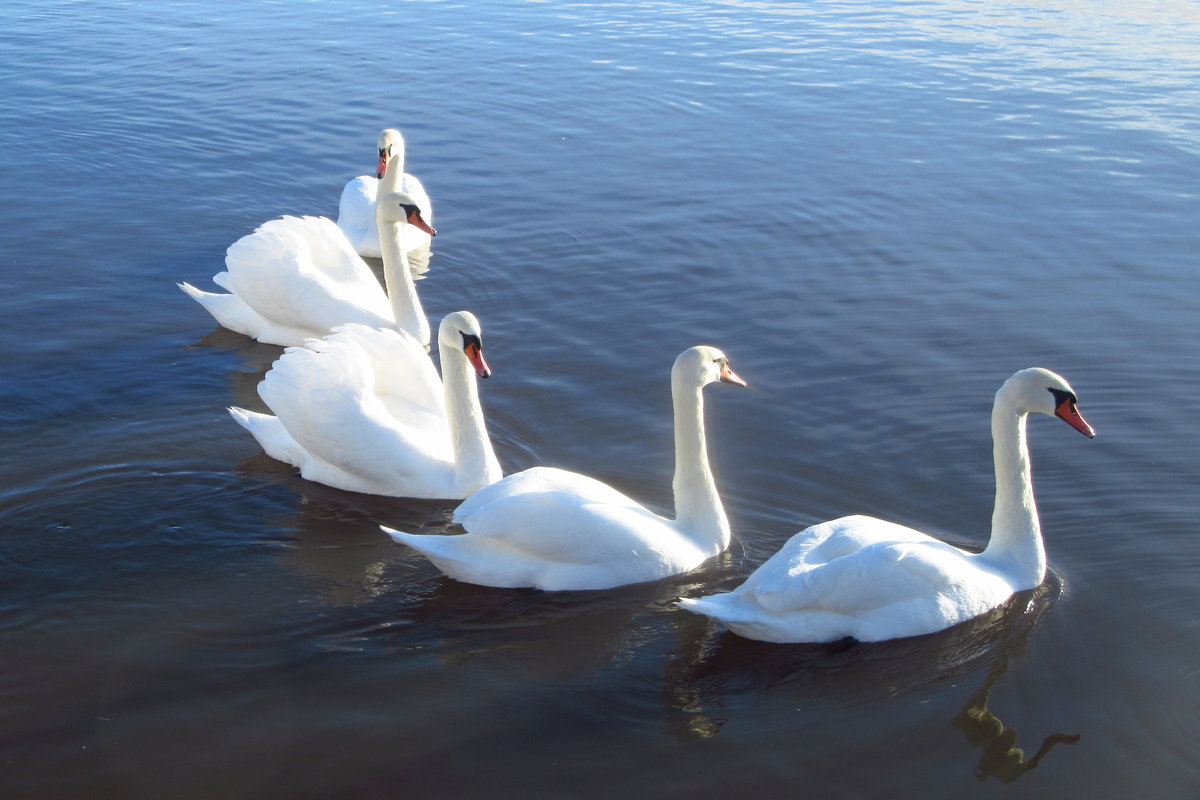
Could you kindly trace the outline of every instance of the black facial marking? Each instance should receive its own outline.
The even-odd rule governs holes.
[[[1053,388],[1049,388],[1048,390],[1054,398],[1056,408],[1060,406],[1065,402],[1069,401],[1073,405],[1077,403],[1077,398],[1073,393]]]
[[[463,341],[463,346],[464,352],[472,343],[482,351],[482,345],[481,336],[459,331]]]

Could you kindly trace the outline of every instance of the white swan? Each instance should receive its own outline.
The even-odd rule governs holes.
[[[319,217],[285,217],[270,221],[231,245],[226,254],[226,269],[212,278],[230,294],[207,293],[185,282],[177,285],[210,312],[220,325],[271,345],[300,346],[306,339],[323,336],[342,323],[358,323],[370,326],[397,326],[417,337],[423,345],[429,343],[429,325],[419,301],[402,241],[402,229],[417,228],[436,234],[424,221],[413,199],[402,192],[391,192],[377,210],[383,235],[386,293],[369,267],[354,251],[346,237],[332,221]]]
[[[423,346],[403,331],[346,324],[322,340],[310,340],[304,348],[288,348],[260,383],[257,391],[276,416],[230,407],[229,414],[255,437],[268,455],[299,468],[304,478],[345,490],[382,495],[435,499],[461,499],[502,476],[485,427],[475,376],[487,378],[491,373],[483,357],[481,327],[471,312],[461,311],[447,315],[440,323],[438,341],[443,375],[440,381]]]
[[[389,171],[394,170],[397,181],[392,191],[402,191],[413,198],[426,222],[432,224],[432,206],[426,190],[417,178],[404,172],[405,158],[405,143],[400,131],[393,129],[384,129],[378,138],[379,161],[375,177],[365,175],[357,177],[347,182],[340,197],[337,223],[360,256],[380,257],[382,253],[375,209],[381,181]],[[402,233],[403,248],[407,251],[431,245],[431,237],[428,232],[415,228],[407,228]]]
[[[1044,580],[1046,560],[1032,486],[1025,430],[1028,412],[1054,414],[1090,438],[1095,432],[1078,412],[1076,394],[1062,377],[1043,368],[1018,371],[997,391],[992,414],[996,494],[990,542],[982,553],[969,553],[907,527],[866,516],[850,516],[818,524],[796,534],[740,586],[728,593],[678,601],[682,608],[717,619],[740,636],[774,642],[827,642],[849,637],[862,641],[877,641],[936,632],[1000,606],[1016,591],[1034,588]]]
[[[690,570],[728,547],[731,532],[708,462],[703,415],[702,387],[716,381],[746,385],[730,368],[726,356],[713,347],[697,346],[680,353],[672,369],[676,467],[673,484],[677,519],[662,518],[609,486],[587,476],[555,468],[539,467],[514,474],[475,493],[456,509],[454,517],[468,532],[461,535],[415,535],[383,528],[393,539],[417,549],[450,577],[467,582],[500,587],[534,587],[547,590],[599,589],[654,580]]]

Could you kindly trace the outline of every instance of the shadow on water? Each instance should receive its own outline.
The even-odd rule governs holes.
[[[950,722],[981,754],[974,773],[981,782],[990,776],[1009,783],[1036,766],[1056,744],[1078,742],[1079,734],[1054,733],[1046,736],[1033,756],[1027,759],[1022,749],[1016,747],[1017,731],[1006,726],[988,706],[990,691],[1005,678],[1011,663],[1021,657],[1034,627],[1061,593],[1061,579],[1051,571],[1041,587],[1017,594],[1010,602],[988,614],[936,634],[876,643],[848,643],[782,645],[745,639],[718,627],[703,617],[689,615],[679,623],[680,648],[664,669],[662,698],[669,732],[678,739],[690,740],[714,737],[748,699],[763,692],[782,693],[788,703],[841,708],[874,703],[929,686],[960,680],[983,671],[985,679]]]

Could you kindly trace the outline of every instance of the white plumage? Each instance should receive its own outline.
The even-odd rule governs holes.
[[[275,416],[233,407],[229,413],[255,437],[268,455],[299,468],[304,478],[342,489],[373,494],[437,499],[462,498],[502,476],[488,437],[474,377],[491,375],[483,358],[479,323],[468,311],[446,315],[438,331],[443,374],[440,380],[424,348],[406,332],[355,325],[340,326],[332,335],[286,351],[259,385],[259,393]]]
[[[1034,588],[1045,578],[1046,560],[1032,487],[1025,431],[1028,412],[1055,414],[1089,437],[1095,433],[1078,412],[1074,393],[1065,380],[1051,371],[1036,368],[1017,372],[997,391],[992,418],[996,488],[991,539],[983,553],[969,553],[911,528],[867,516],[850,516],[815,525],[794,536],[732,592],[678,601],[681,608],[715,618],[743,637],[775,642],[825,642],[850,637],[867,642],[933,633],[979,615],[1005,602],[1014,592]]]
[[[269,344],[300,347],[306,339],[327,335],[336,325],[347,323],[394,327],[407,331],[427,346],[431,332],[413,282],[405,244],[409,229],[429,237],[437,233],[425,220],[415,198],[398,190],[400,170],[392,167],[387,154],[380,159],[386,172],[378,188],[383,198],[371,208],[377,244],[381,245],[386,291],[338,225],[325,217],[286,217],[269,221],[231,245],[226,254],[226,269],[212,279],[230,294],[205,292],[184,281],[178,286],[211,313],[220,325]]]
[[[376,217],[376,202],[379,195],[381,180],[389,170],[396,170],[398,179],[392,191],[401,191],[413,198],[425,221],[432,225],[433,211],[429,196],[419,179],[405,172],[405,143],[401,133],[394,129],[384,129],[378,137],[379,163],[376,176],[362,175],[347,182],[340,196],[337,223],[358,254],[365,257],[380,257],[382,252]],[[431,234],[414,227],[402,230],[402,246],[407,251],[430,246]]]
[[[709,468],[703,422],[702,387],[717,380],[745,385],[729,368],[727,358],[716,348],[700,346],[685,351],[677,358],[671,375],[675,418],[676,470],[674,482],[676,520],[662,518],[613,488],[590,477],[556,468],[538,467],[512,475],[473,494],[456,509],[454,520],[465,528],[466,534],[445,536],[409,534],[383,527],[391,537],[420,551],[451,578],[497,587],[534,587],[547,590],[598,589],[654,580],[689,571],[729,546],[730,529]]]
[[[371,326],[394,326],[394,316],[387,294],[365,262],[357,255],[336,225],[326,217],[285,217],[269,221],[227,248],[226,270],[213,276],[213,282],[230,292],[226,294],[204,292],[188,283],[179,283],[181,289],[207,309],[220,325],[265,343],[289,346],[300,345],[307,338],[323,336],[340,323],[358,323]]]

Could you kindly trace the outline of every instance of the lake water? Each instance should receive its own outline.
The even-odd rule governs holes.
[[[1200,391],[1200,10],[1187,0],[1095,4],[1069,0],[779,3],[765,0],[120,3],[9,0],[0,11],[0,210],[3,216],[0,373],[0,792],[6,797],[425,797],[718,798],[770,792],[812,797],[1195,797],[1200,790],[1200,541],[1196,534]],[[269,457],[224,412],[231,403],[261,409],[254,387],[281,351],[221,329],[173,284],[184,279],[208,289],[229,243],[280,213],[334,215],[342,183],[373,168],[375,135],[389,125],[405,131],[409,164],[433,195],[439,233],[421,293],[431,319],[467,307],[482,319],[494,377],[481,386],[496,449],[507,472],[544,462],[594,474],[663,512],[671,510],[670,362],[693,343],[719,345],[752,388],[707,390],[711,456],[736,535],[729,553],[676,580],[603,592],[551,593],[489,589],[452,582],[377,528],[442,531],[453,504],[361,496],[311,484]],[[801,527],[845,513],[874,513],[976,548],[986,542],[993,492],[988,416],[994,390],[1015,370],[1038,364],[1066,375],[1099,436],[1092,442],[1041,416],[1030,423],[1035,480],[1053,575],[993,615],[938,635],[848,648],[750,643],[672,607],[676,596],[734,586]]]

